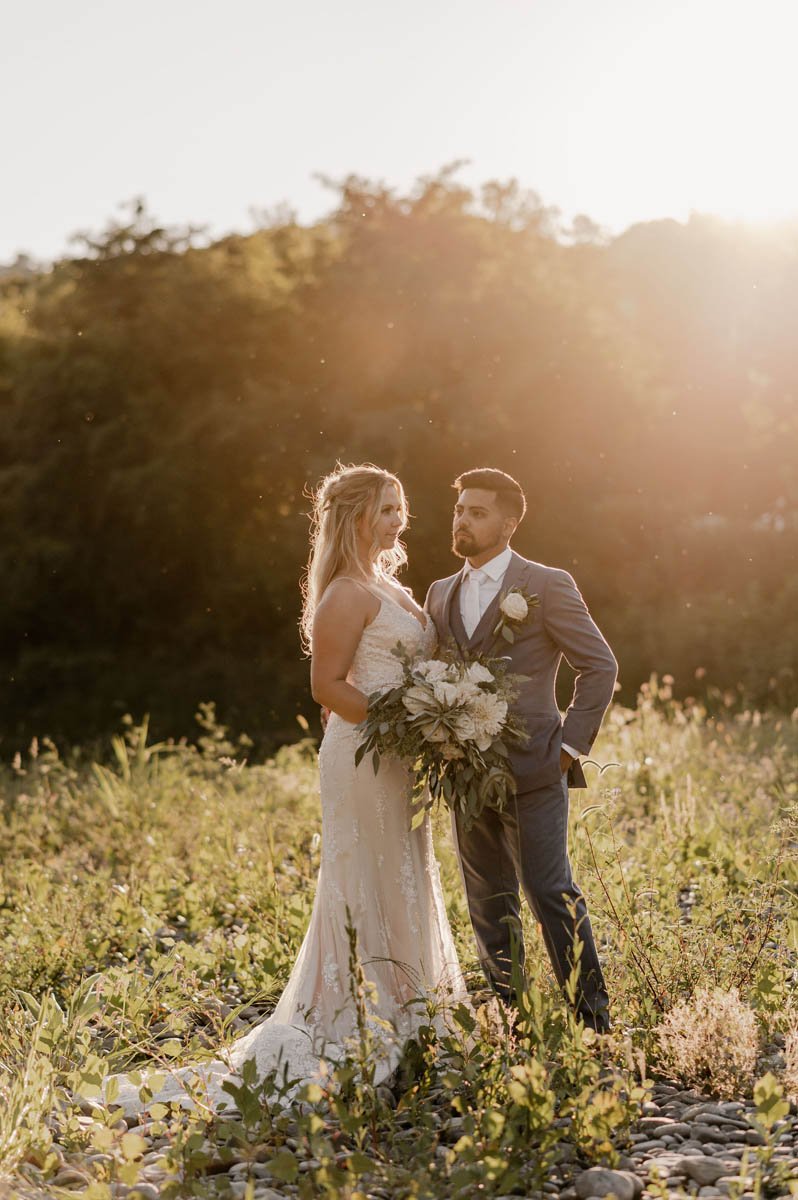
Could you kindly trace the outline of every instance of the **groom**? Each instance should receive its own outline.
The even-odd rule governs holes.
[[[570,574],[520,557],[508,545],[527,508],[521,485],[502,471],[487,468],[465,472],[454,483],[458,493],[453,522],[453,552],[466,561],[459,573],[432,584],[425,605],[436,624],[442,643],[453,638],[462,652],[510,656],[512,671],[528,677],[514,706],[529,734],[529,741],[509,756],[518,791],[502,812],[487,808],[468,831],[457,814],[453,826],[480,960],[489,983],[500,997],[512,1003],[512,942],[523,968],[524,950],[521,935],[519,885],[537,918],[558,983],[565,988],[576,964],[576,1016],[599,1033],[609,1030],[608,997],[583,896],[572,876],[567,847],[568,785],[586,787],[579,756],[588,755],[614,691],[618,663],[591,617]],[[562,721],[555,699],[555,678],[563,655],[577,673],[572,700]],[[519,618],[525,606],[517,600],[508,603],[509,619],[499,605],[511,590],[527,597],[527,616]],[[511,644],[493,633],[501,619],[515,637]]]

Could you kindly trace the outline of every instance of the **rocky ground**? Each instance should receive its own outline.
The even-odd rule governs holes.
[[[664,1200],[686,1196],[727,1197],[737,1200],[798,1196],[798,1119],[795,1109],[775,1126],[770,1144],[752,1124],[753,1102],[718,1101],[661,1081],[653,1086],[652,1099],[645,1104],[643,1115],[632,1129],[616,1168],[583,1165],[567,1140],[558,1144],[558,1160],[540,1191],[533,1186],[515,1188],[512,1195],[565,1200],[586,1200],[613,1195],[619,1200]],[[302,1184],[280,1182],[273,1177],[267,1162],[274,1156],[274,1146],[265,1146],[246,1155],[209,1161],[202,1173],[216,1195],[243,1199],[251,1181],[253,1200],[271,1200],[300,1194]],[[108,1156],[92,1154],[72,1162],[59,1151],[62,1167],[45,1183],[35,1184],[31,1175],[1,1195],[27,1200],[60,1194],[61,1189],[80,1195]],[[111,1183],[109,1195],[130,1200],[157,1200],[167,1180],[161,1161],[168,1139],[151,1136],[148,1125],[137,1126],[134,1118],[126,1124],[148,1138],[148,1148],[141,1161],[136,1184]],[[442,1158],[459,1135],[462,1118],[442,1116],[436,1153]],[[391,1200],[393,1193],[383,1186],[369,1187],[368,1175],[361,1178],[361,1196],[375,1200]],[[298,1128],[286,1127],[288,1147],[302,1155]],[[299,1163],[302,1175],[320,1166],[310,1157]],[[438,1180],[434,1195],[448,1196],[443,1180]]]
[[[720,1102],[662,1083],[654,1086],[652,1101],[645,1105],[645,1113],[631,1132],[631,1149],[622,1158],[620,1171],[594,1167],[577,1174],[561,1189],[556,1179],[544,1189],[553,1193],[556,1187],[561,1200],[580,1200],[614,1193],[619,1200],[633,1200],[641,1196],[663,1196],[662,1187],[674,1195],[753,1197],[759,1160],[765,1140],[746,1118],[754,1104],[736,1101]],[[798,1190],[798,1122],[793,1114],[776,1129],[767,1190],[774,1195],[795,1195]]]

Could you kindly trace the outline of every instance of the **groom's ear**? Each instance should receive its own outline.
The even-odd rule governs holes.
[[[518,526],[519,522],[517,518],[508,515],[504,520],[504,533],[508,541],[512,538]]]

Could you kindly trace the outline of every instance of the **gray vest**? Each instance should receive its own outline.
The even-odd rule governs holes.
[[[490,635],[499,619],[499,603],[505,589],[500,589],[483,614],[471,637],[467,635],[463,622],[460,609],[460,601],[461,581],[457,585],[452,595],[449,617],[449,623],[451,631],[461,652],[466,653],[475,651]],[[498,647],[493,653],[501,654],[502,650]],[[507,646],[502,640],[501,645]]]

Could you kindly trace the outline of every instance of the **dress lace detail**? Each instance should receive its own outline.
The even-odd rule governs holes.
[[[210,1106],[233,1103],[221,1086],[226,1079],[237,1083],[243,1062],[254,1056],[259,1076],[275,1070],[295,1081],[295,1088],[319,1076],[321,1056],[338,1058],[356,1029],[354,1007],[350,994],[347,913],[357,935],[358,951],[371,992],[370,1015],[382,1041],[376,1079],[385,1078],[395,1067],[406,1039],[427,1019],[422,1001],[432,997],[445,1006],[463,1000],[466,995],[445,907],[428,819],[411,831],[411,775],[399,761],[383,758],[376,777],[369,758],[355,768],[354,755],[359,740],[354,726],[333,713],[328,723],[319,754],[322,819],[321,863],[311,920],[291,974],[274,1013],[233,1044],[228,1060],[178,1069],[150,1102],[175,1099],[189,1108],[192,1103],[187,1083],[199,1084]],[[397,603],[384,599],[376,618],[364,630],[349,672],[349,682],[367,694],[398,684],[402,677],[402,664],[391,652],[399,641],[413,655],[432,654],[437,637],[431,619],[426,626]],[[120,1076],[121,1088],[117,1100],[128,1112],[142,1109],[137,1088]]]

